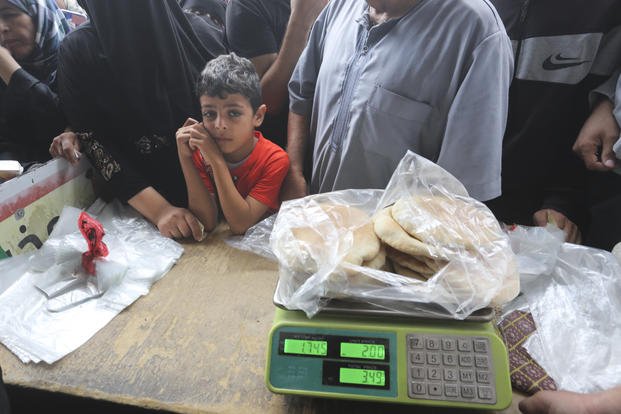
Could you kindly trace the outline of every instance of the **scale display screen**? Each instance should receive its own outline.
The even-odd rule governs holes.
[[[327,356],[327,341],[317,340],[291,339],[284,339],[284,353],[287,354],[305,355],[314,356]]]
[[[345,368],[341,367],[339,371],[339,382],[344,384],[369,385],[383,387],[386,381],[384,370],[361,369],[353,368]]]
[[[279,338],[279,344],[278,348],[279,354],[296,357],[322,358],[356,360],[363,360],[388,363],[390,361],[389,348],[389,340],[381,337],[366,337],[331,335],[294,332],[281,332]]]
[[[364,359],[385,360],[385,346],[381,344],[353,343],[342,342],[340,345],[340,356],[346,358]]]

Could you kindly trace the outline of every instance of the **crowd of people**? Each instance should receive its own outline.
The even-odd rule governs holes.
[[[588,6],[578,0],[527,1],[523,0],[77,0],[89,20],[72,31],[54,0],[0,0],[0,159],[16,159],[28,166],[61,156],[74,163],[86,155],[114,196],[134,207],[167,237],[200,239],[223,217],[235,233],[242,233],[265,216],[276,211],[282,201],[314,193],[353,188],[384,188],[405,151],[410,150],[442,166],[463,183],[471,196],[487,204],[501,222],[542,226],[552,222],[564,231],[567,241],[608,249],[621,240],[621,194],[620,157],[612,150],[621,132],[621,1],[601,0]],[[553,402],[545,411],[528,402],[524,412],[555,412]]]

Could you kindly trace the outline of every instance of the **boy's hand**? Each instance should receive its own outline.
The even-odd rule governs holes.
[[[207,163],[213,165],[216,160],[222,158],[222,154],[221,151],[209,133],[202,124],[196,124],[191,127],[189,143],[190,149],[199,148]]]
[[[199,124],[197,123],[199,122],[189,117],[184,123],[181,128],[178,129],[176,133],[176,139],[178,151],[180,157],[184,157],[191,158],[192,154],[192,149],[189,144],[190,135],[193,125]]]

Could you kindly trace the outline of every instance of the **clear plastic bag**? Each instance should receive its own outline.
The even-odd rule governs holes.
[[[279,281],[274,300],[290,309],[301,309],[310,317],[317,313],[330,298],[349,299],[368,303],[406,313],[432,312],[463,319],[475,311],[497,301],[504,302],[516,296],[520,288],[516,263],[507,238],[491,212],[481,203],[469,197],[462,184],[439,166],[409,151],[402,160],[385,190],[347,190],[315,195],[283,203],[277,217],[268,219],[254,226],[243,239],[232,242],[235,247],[276,257],[279,262]],[[440,263],[432,277],[425,281],[366,266],[372,259],[364,255],[373,243],[368,234],[369,225],[376,234],[378,212],[391,205],[393,217],[398,205],[400,221],[414,228],[421,243],[416,246],[427,261]],[[404,236],[399,235],[393,245],[399,245]],[[379,250],[388,248],[381,242]]]
[[[78,228],[77,223],[81,210],[69,206],[64,209],[50,237],[39,250],[26,259],[21,256],[3,260],[1,266],[12,270],[3,276],[15,281],[0,294],[0,341],[24,362],[55,362],[84,343],[123,309],[149,291],[151,285],[165,274],[183,253],[183,247],[176,242],[160,235],[156,229],[132,209],[117,202],[106,204],[99,200],[87,211],[103,224],[106,233],[103,239],[109,249],[110,255],[95,260],[97,273],[95,277],[87,275],[81,267],[81,254],[88,249],[86,243]],[[12,267],[13,260],[18,266]]]
[[[546,228],[517,226],[508,233],[519,262],[522,296],[505,307],[506,312],[527,306],[537,326],[537,330],[523,345],[529,353],[547,372],[556,382],[560,389],[584,393],[607,389],[621,384],[621,325],[618,317],[621,313],[621,265],[614,255],[605,251],[563,242],[564,233],[552,225]]]

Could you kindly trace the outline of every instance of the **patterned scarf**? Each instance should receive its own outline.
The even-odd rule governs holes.
[[[35,44],[35,48],[29,57],[19,63],[30,73],[34,76],[48,84],[52,82],[55,75],[57,63],[57,54],[60,43],[63,38],[70,30],[69,26],[62,12],[57,6],[54,0],[7,0],[12,4],[31,17],[36,27]]]

